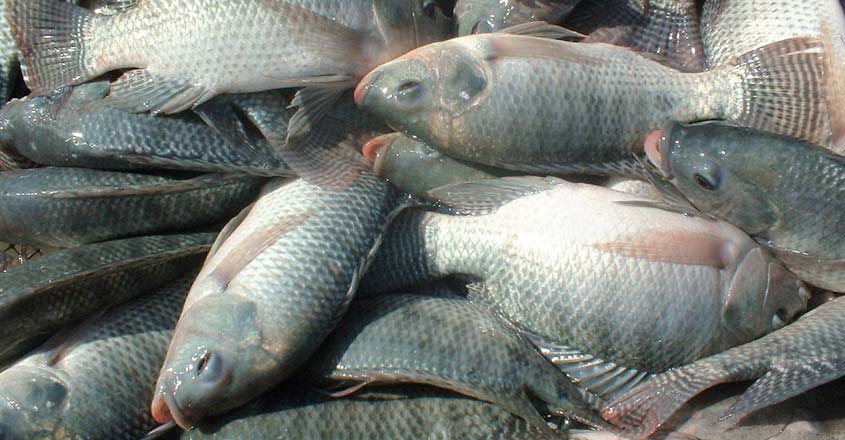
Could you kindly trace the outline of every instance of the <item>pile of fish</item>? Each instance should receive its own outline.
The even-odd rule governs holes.
[[[845,376],[845,208],[845,14],[836,0],[459,0],[454,4],[432,0],[3,0],[0,27],[0,220],[0,439],[483,439],[642,439],[666,428],[668,420],[700,393],[719,384],[751,382],[722,415],[724,439],[742,418]]]

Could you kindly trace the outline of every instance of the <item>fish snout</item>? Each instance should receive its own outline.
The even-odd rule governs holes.
[[[378,176],[383,175],[386,159],[386,155],[394,141],[402,135],[395,133],[386,135],[382,135],[372,139],[364,145],[362,152],[364,157],[373,167],[373,172]]]
[[[367,74],[364,78],[360,80],[355,89],[353,95],[354,102],[359,106],[363,106],[369,90],[373,83],[377,81],[380,76],[382,75],[381,71],[375,70]]]

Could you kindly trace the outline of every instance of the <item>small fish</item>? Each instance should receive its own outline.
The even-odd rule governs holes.
[[[212,243],[215,234],[209,233],[140,237],[81,246],[77,248],[57,251],[29,263],[12,268],[0,275],[0,364],[7,362],[33,348],[60,329],[87,317],[108,306],[119,304],[159,286],[201,262]]]
[[[391,292],[431,279],[458,275],[481,284],[482,288],[470,290],[469,298],[489,304],[533,337],[533,341],[574,379],[582,378],[579,385],[601,398],[612,396],[649,376],[749,341],[784,326],[805,310],[809,294],[803,284],[739,229],[725,222],[686,215],[652,202],[596,186],[534,177],[509,177],[441,188],[434,195],[458,212],[478,214],[466,217],[412,209],[399,217],[389,230],[384,243],[362,285],[362,290]]]
[[[822,45],[816,39],[798,38],[775,43],[740,56],[728,66],[704,73],[683,73],[624,48],[601,44],[582,44],[514,34],[480,34],[427,45],[373,70],[357,85],[355,99],[361,107],[384,118],[390,126],[416,138],[454,158],[529,173],[564,174],[590,172],[607,173],[632,161],[632,153],[641,151],[644,137],[670,119],[689,121],[724,119],[809,140],[828,136],[824,123],[824,93]]]
[[[539,399],[555,413],[586,421],[595,419],[587,403],[580,400],[580,393],[567,376],[540,354],[527,339],[520,336],[514,328],[482,306],[459,297],[395,294],[354,303],[339,326],[306,367],[309,375],[321,378],[321,382],[354,384],[347,393],[356,391],[362,385],[409,383],[433,385],[479,399],[496,403],[540,428],[547,425],[529,399]]]
[[[705,62],[704,51],[700,29],[699,2],[695,0],[648,0],[646,6],[642,0],[584,0],[579,7],[565,20],[565,26],[589,36],[582,42],[595,43],[607,43],[615,45],[629,47],[637,51],[654,54],[681,70],[689,72],[700,72],[705,70]],[[742,55],[743,51],[735,55]]]
[[[164,356],[183,301],[195,270],[162,288],[94,317],[47,342],[42,348],[0,373],[0,414],[2,439],[10,440],[138,439],[157,425],[148,412],[148,403],[154,392],[153,381]]]
[[[181,440],[265,439],[290,440],[308,439],[345,440],[376,439],[414,440],[421,439],[444,440],[564,440],[568,437],[562,432],[554,434],[534,426],[498,406],[493,404],[423,387],[406,386],[365,391],[353,398],[334,399],[294,385],[287,386],[270,392],[245,408],[182,434]]]
[[[794,273],[807,282],[832,291],[845,292],[845,179],[845,158],[805,142],[718,122],[711,122],[689,125],[671,122],[647,138],[645,149],[651,162],[659,168],[660,177],[668,180],[681,196],[699,210],[732,223],[768,247]]]
[[[644,438],[650,435],[687,401],[708,388],[729,382],[754,381],[736,403],[732,405],[723,418],[736,421],[753,412],[775,404],[841,377],[845,375],[845,298],[840,298],[819,306],[794,323],[757,340],[660,375],[617,400],[603,410],[603,416],[624,430],[625,437]]]
[[[0,174],[0,240],[35,246],[72,247],[83,244],[137,235],[183,231],[220,223],[234,215],[257,195],[264,182],[261,178],[210,174],[187,179],[145,174],[137,174],[73,168],[38,168],[26,170],[8,171]]]
[[[374,173],[387,180],[401,191],[424,198],[430,190],[447,185],[494,178],[515,174],[511,171],[482,166],[453,159],[441,153],[422,142],[397,133],[375,137],[363,147],[364,156],[373,166]]]
[[[114,170],[146,170],[163,168],[189,171],[239,173],[282,176],[292,174],[261,134],[249,123],[255,112],[271,112],[285,124],[279,130],[286,131],[288,99],[279,91],[223,96],[211,100],[216,110],[230,108],[229,112],[243,115],[243,125],[230,127],[234,141],[220,135],[197,116],[189,113],[171,116],[154,116],[123,111],[107,105],[103,98],[109,93],[108,82],[94,82],[78,86],[67,92],[52,96],[35,96],[9,102],[0,112],[0,142],[6,150],[14,151],[41,165],[69,167],[81,167]]]
[[[280,88],[305,87],[292,102],[302,109],[291,122],[291,132],[300,133],[322,117],[344,91],[351,88],[369,69],[415,47],[451,36],[454,26],[433,0],[248,0],[233,2],[214,0],[131,0],[112,4],[120,8],[111,15],[100,15],[79,7],[51,0],[7,0],[7,11],[12,34],[23,56],[24,79],[35,94],[45,94],[59,87],[83,83],[111,71],[131,68],[112,84],[108,99],[110,105],[137,112],[176,113],[196,106],[219,94],[255,92]],[[148,33],[150,23],[155,23],[155,33]],[[68,56],[53,56],[57,51]]]
[[[458,0],[455,5],[454,13],[457,18],[459,27],[459,35],[463,36],[478,33],[485,33],[496,32],[515,25],[535,21],[545,21],[554,24],[570,13],[582,0]]]
[[[278,180],[268,185],[258,201],[227,225],[192,287],[159,377],[152,412],[161,423],[174,421],[184,428],[243,404],[286,379],[304,363],[333,329],[346,310],[356,291],[360,277],[366,269],[388,223],[405,203],[405,199],[382,180],[362,169],[347,188],[327,190],[300,179],[289,182]]]

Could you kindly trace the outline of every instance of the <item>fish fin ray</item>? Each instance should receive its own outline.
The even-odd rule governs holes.
[[[136,7],[141,0],[99,0],[98,4],[99,6],[95,10],[96,13],[106,15],[116,15],[127,11]]]
[[[167,423],[162,424],[157,427],[153,429],[143,436],[140,440],[155,440],[172,431],[177,426],[176,422],[172,421]]]
[[[456,214],[471,215],[483,215],[492,213],[502,206],[517,199],[552,189],[560,185],[571,184],[563,180],[551,177],[520,176],[518,177],[508,177],[449,185],[431,190],[427,195],[428,198],[439,203],[447,210]]]
[[[186,79],[171,78],[153,73],[148,69],[135,69],[125,73],[112,84],[108,96],[104,99],[104,103],[109,106],[126,111],[135,113],[148,112],[170,114],[186,110],[201,103],[206,95],[207,89]]]
[[[230,100],[226,99],[212,99],[194,108],[193,112],[199,116],[205,123],[221,137],[230,143],[233,147],[240,147],[248,151],[254,156],[268,162],[272,162],[274,158],[270,152],[262,150],[249,136],[244,121],[238,114]]]
[[[551,24],[544,21],[532,21],[508,27],[499,31],[501,33],[536,37],[541,38],[555,39],[574,38],[584,38],[585,35],[558,25]]]
[[[344,93],[355,84],[350,79],[319,86],[308,86],[298,91],[291,102],[290,107],[298,109],[289,121],[286,138],[287,142],[301,137],[312,129],[333,107]]]
[[[236,216],[229,220],[226,224],[220,231],[211,246],[207,255],[206,262],[213,257],[223,244],[240,225],[254,207],[256,203],[252,203],[241,210]]]
[[[566,45],[573,45],[577,43],[567,43],[555,40],[543,38],[535,38],[518,35],[514,36],[490,34],[490,42],[483,56],[488,61],[510,58],[545,58],[587,65],[603,66],[609,63],[607,59],[583,50],[574,50]]]

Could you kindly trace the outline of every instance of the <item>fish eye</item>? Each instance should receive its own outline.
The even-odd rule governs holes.
[[[436,14],[438,8],[436,0],[425,0],[422,6],[422,10],[425,15],[430,18],[434,18]]]
[[[396,97],[399,102],[406,105],[410,105],[415,103],[422,97],[422,86],[419,82],[413,81],[407,81],[399,85],[396,91]]]
[[[717,189],[717,184],[701,174],[697,173],[692,176],[696,184],[700,187],[706,190],[711,191]]]

